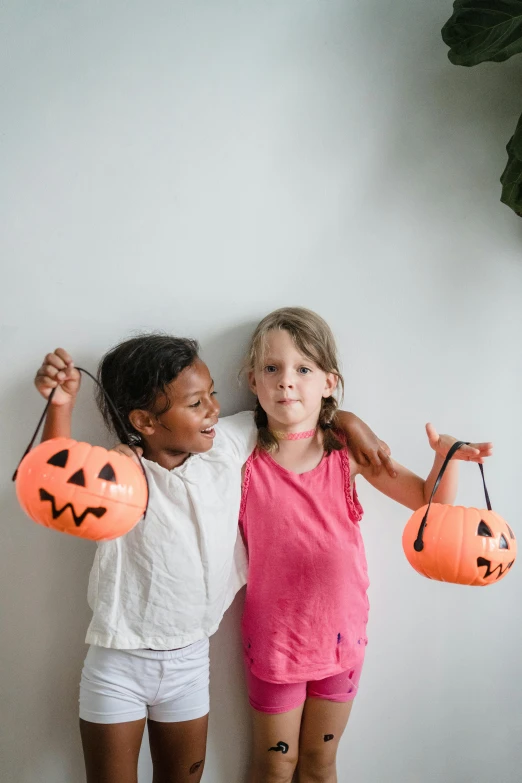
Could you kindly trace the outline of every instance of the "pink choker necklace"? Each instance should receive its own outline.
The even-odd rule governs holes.
[[[279,440],[299,440],[312,438],[316,434],[317,428],[315,428],[310,430],[301,432],[287,432],[283,431],[271,430],[272,434]]]

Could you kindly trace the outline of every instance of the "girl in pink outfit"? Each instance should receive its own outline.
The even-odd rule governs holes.
[[[249,557],[249,572],[242,628],[249,697],[253,710],[254,748],[250,783],[290,783],[297,767],[298,783],[336,783],[336,752],[357,693],[367,641],[368,578],[364,547],[359,526],[363,514],[353,481],[359,473],[380,491],[412,510],[426,504],[444,458],[455,439],[447,435],[439,436],[431,424],[426,427],[429,442],[435,453],[434,465],[426,481],[395,462],[396,478],[357,463],[346,447],[345,439],[331,425],[337,406],[335,393],[342,383],[333,335],[323,319],[305,308],[284,308],[265,316],[254,333],[246,363],[250,387],[257,396],[256,416],[258,446],[245,465],[240,522]],[[439,502],[452,503],[457,490],[457,465],[451,461],[434,499]],[[480,462],[491,453],[491,443],[480,443],[460,448],[455,457]]]

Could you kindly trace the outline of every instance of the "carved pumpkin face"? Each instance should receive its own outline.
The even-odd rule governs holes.
[[[65,533],[94,540],[109,540],[127,533],[142,517],[146,508],[148,492],[146,482],[140,467],[127,457],[100,447],[64,438],[55,438],[42,443],[27,454],[19,466],[16,481],[16,490],[19,502],[26,514],[38,523]]]
[[[415,551],[414,546],[427,506],[418,509],[412,516],[404,529],[402,541],[405,554],[412,567],[424,576],[436,580],[468,585],[483,586],[500,581],[510,570],[516,558],[517,544],[514,533],[508,524],[495,511],[432,503],[423,535],[424,546],[421,551]]]

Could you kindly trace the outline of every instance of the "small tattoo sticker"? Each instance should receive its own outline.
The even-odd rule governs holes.
[[[277,751],[275,752],[281,751],[283,755],[287,753],[289,749],[289,745],[284,742],[280,741],[279,741],[275,747],[273,747],[269,748],[269,751]]]
[[[200,760],[192,765],[190,768],[189,773],[191,774],[195,774],[200,768],[203,763],[203,760]]]
[[[328,742],[335,738],[333,734],[327,734],[325,735],[324,736],[324,742]]]

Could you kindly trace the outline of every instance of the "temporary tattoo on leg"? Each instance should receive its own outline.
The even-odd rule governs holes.
[[[280,741],[279,741],[275,747],[272,747],[267,750],[272,751],[281,751],[283,755],[287,753],[289,749],[289,745],[284,742]]]
[[[332,740],[333,738],[334,740],[334,735],[332,734],[327,734],[325,735],[324,736],[324,742],[327,742]]]
[[[203,763],[204,760],[200,760],[192,765],[190,768],[189,773],[191,774],[195,774],[200,768]]]

